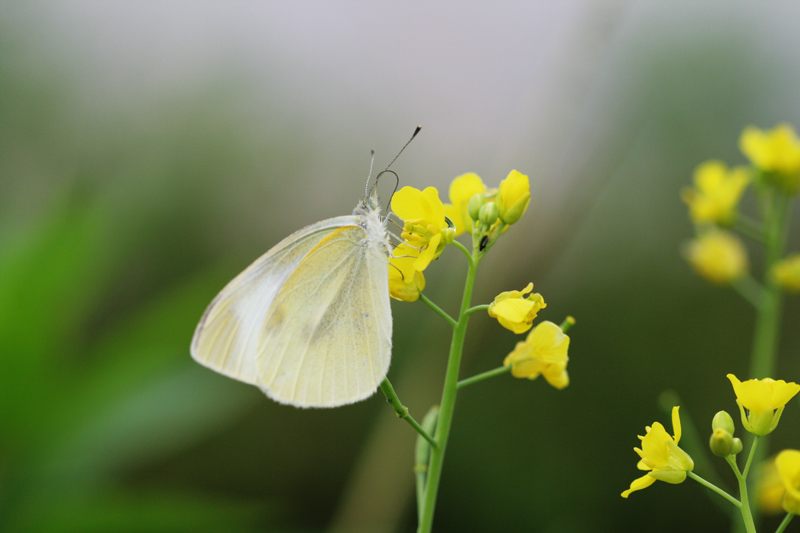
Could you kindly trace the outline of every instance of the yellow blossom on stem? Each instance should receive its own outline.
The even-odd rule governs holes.
[[[408,246],[415,251],[416,259],[413,267],[420,272],[425,270],[431,261],[439,257],[446,245],[452,243],[454,233],[445,220],[443,205],[438,196],[438,192],[434,187],[429,187],[421,191],[412,187],[407,186],[402,188],[393,195],[391,203],[392,211],[404,221],[403,232],[401,237]]]
[[[747,252],[742,242],[732,233],[715,228],[704,233],[689,243],[686,249],[687,259],[698,274],[709,281],[719,284],[726,284],[741,278],[748,270]]]
[[[796,450],[784,450],[777,455],[775,462],[782,483],[785,490],[785,494],[783,498],[783,508],[787,513],[800,514],[800,451]]]
[[[512,365],[511,373],[514,377],[521,378],[536,379],[541,373],[552,387],[562,389],[569,385],[569,377],[566,369],[568,361],[568,350],[570,339],[558,325],[545,320],[530,332],[525,341],[517,343],[516,347],[504,360],[504,366]]]
[[[449,190],[449,194],[450,204],[444,204],[444,214],[455,224],[455,236],[461,235],[471,229],[473,225],[473,221],[469,214],[468,208],[470,200],[477,194],[485,194],[487,190],[480,177],[474,173],[466,173],[455,178],[451,183]]]
[[[642,443],[642,447],[633,449],[642,458],[637,465],[638,469],[650,472],[632,482],[629,489],[621,493],[622,497],[627,498],[632,492],[646,488],[653,484],[657,479],[668,483],[677,484],[683,482],[687,476],[687,472],[693,470],[694,464],[690,456],[678,446],[681,435],[681,428],[679,416],[679,407],[675,406],[672,411],[672,420],[674,436],[670,436],[662,425],[658,422],[646,427],[646,436],[638,436]]]
[[[537,292],[526,297],[533,290],[533,284],[529,283],[522,291],[509,291],[500,293],[489,306],[488,311],[490,316],[497,319],[501,325],[517,334],[523,333],[531,328],[533,321],[540,310],[546,307],[543,297]]]
[[[786,492],[775,464],[775,458],[773,457],[759,465],[758,472],[758,479],[756,487],[756,496],[759,509],[766,514],[777,514],[783,512],[782,504],[785,493]]]
[[[772,130],[766,131],[750,126],[743,131],[740,140],[740,149],[751,162],[764,173],[764,179],[779,186],[788,194],[796,194],[800,185],[800,141],[791,125],[782,122]]]
[[[800,292],[800,254],[794,254],[779,261],[773,266],[772,273],[773,277],[783,289],[789,292]]]
[[[739,167],[728,170],[723,162],[717,161],[707,161],[699,166],[694,173],[694,188],[688,188],[683,191],[682,196],[684,202],[688,204],[692,221],[696,223],[712,223],[729,224],[733,223],[736,217],[736,207],[749,181],[749,175],[745,168]]]
[[[528,176],[521,173],[513,169],[509,174],[500,184],[498,189],[496,202],[499,212],[500,219],[505,223],[510,225],[516,223],[525,212],[530,202],[530,188]]]
[[[393,255],[389,259],[388,276],[389,274],[389,289],[391,297],[403,301],[412,302],[418,299],[421,292],[425,287],[425,279],[423,273],[413,268],[417,258],[417,251],[405,244],[401,244],[394,251]]]
[[[742,382],[732,374],[727,375],[734,389],[740,409],[743,426],[750,432],[760,436],[768,434],[774,430],[778,424],[786,403],[800,391],[800,385],[792,382],[788,383],[782,380],[775,380],[768,378],[761,380],[753,379]]]

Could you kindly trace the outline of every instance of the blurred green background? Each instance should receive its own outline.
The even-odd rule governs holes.
[[[618,496],[638,474],[633,449],[647,424],[670,421],[657,402],[667,389],[679,395],[682,415],[697,421],[704,442],[715,411],[737,409],[726,372],[746,378],[754,313],[735,293],[708,285],[694,276],[678,252],[693,232],[678,194],[697,164],[712,157],[739,165],[738,134],[748,123],[766,128],[786,120],[800,126],[800,6],[790,2],[598,2],[584,1],[514,3],[390,3],[0,2],[0,531],[411,531],[414,527],[412,460],[414,436],[378,395],[356,405],[330,410],[301,410],[273,403],[258,390],[203,369],[189,358],[190,336],[206,305],[228,280],[287,234],[318,219],[350,213],[362,191],[372,148],[379,168],[388,163],[419,122],[424,131],[395,165],[403,185],[438,187],[444,198],[451,178],[471,170],[495,186],[513,167],[531,176],[533,197],[529,211],[482,262],[474,302],[487,302],[497,293],[533,282],[549,303],[539,317],[557,322],[572,313],[571,386],[563,390],[506,376],[465,389],[459,398],[436,515],[438,531],[729,531],[729,519],[697,483],[658,484],[625,500]],[[447,327],[423,304],[394,302],[395,346],[390,376],[401,398],[419,418],[438,400],[449,339]],[[468,334],[463,376],[495,368],[518,339],[485,316],[475,316]],[[459,253],[452,249],[426,272],[429,297],[455,311],[466,269]],[[787,300],[778,378],[799,380],[798,299]],[[800,447],[800,404],[791,402],[772,441],[773,449]],[[713,463],[730,484],[721,460]],[[800,248],[795,230],[789,249]]]

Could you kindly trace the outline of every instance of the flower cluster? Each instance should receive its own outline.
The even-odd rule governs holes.
[[[473,241],[479,243],[485,238],[490,238],[480,249],[485,251],[508,226],[517,222],[527,209],[531,197],[528,177],[513,169],[496,190],[491,190],[486,187],[479,176],[473,173],[464,174],[454,179],[449,190],[450,204],[442,204],[437,189],[431,187],[421,190],[411,187],[403,187],[392,196],[391,211],[403,220],[401,243],[395,249],[389,262],[389,283],[391,297],[405,301],[416,301],[425,287],[424,270],[441,255],[446,245],[451,244],[454,238],[469,231],[473,234]]]
[[[640,437],[643,447],[634,449],[641,459],[637,465],[639,469],[649,471],[646,475],[633,481],[629,489],[620,494],[626,498],[633,492],[647,487],[660,480],[675,484],[681,483],[694,468],[694,463],[690,456],[678,446],[681,434],[677,405],[672,412],[674,436],[669,436],[663,426],[657,422],[646,428],[646,436]],[[800,384],[767,378],[762,380],[753,379],[742,382],[732,374],[728,374],[741,412],[742,423],[746,430],[758,436],[765,436],[776,428],[786,405],[800,390]],[[774,509],[776,500],[782,500],[782,506],[787,512],[797,514],[800,509],[800,451],[787,450],[778,455],[773,468],[761,478],[759,500]],[[741,440],[733,436],[735,429],[732,417],[726,411],[720,411],[713,418],[709,446],[714,455],[727,458],[734,464],[732,457],[740,453],[743,448]],[[699,481],[706,483],[699,476],[691,475]],[[743,475],[736,469],[737,477]]]
[[[693,187],[682,190],[682,198],[689,208],[689,216],[697,230],[697,237],[685,247],[685,257],[700,276],[716,284],[734,284],[746,276],[749,268],[747,250],[741,240],[732,232],[721,228],[733,228],[757,240],[766,239],[766,229],[740,215],[737,208],[748,185],[753,184],[760,198],[767,198],[774,193],[786,198],[800,193],[800,141],[790,125],[780,124],[772,130],[766,131],[750,126],[743,131],[739,143],[740,149],[750,162],[750,166],[728,168],[725,163],[715,160],[704,162],[695,170]],[[768,266],[776,283],[787,291],[800,292],[800,259],[789,258],[777,264]],[[765,201],[763,205],[776,205],[775,201]]]
[[[467,173],[454,178],[449,189],[450,203],[442,204],[435,188],[430,187],[421,191],[410,187],[401,188],[393,197],[391,203],[392,211],[403,220],[401,243],[395,249],[389,265],[390,294],[393,298],[405,301],[416,301],[425,287],[424,271],[456,237],[469,232],[472,236],[473,250],[478,250],[478,258],[486,253],[498,238],[512,225],[518,222],[529,206],[531,199],[529,177],[513,169],[495,190],[488,188],[476,173]],[[533,284],[529,283],[524,289],[501,292],[487,308],[490,316],[497,319],[502,326],[519,335],[531,330],[527,337],[506,357],[503,364],[517,378],[535,379],[541,374],[554,387],[562,389],[570,383],[567,370],[569,338],[564,331],[575,322],[571,317],[562,326],[546,321],[531,329],[539,311],[547,306],[541,294],[533,292]]]

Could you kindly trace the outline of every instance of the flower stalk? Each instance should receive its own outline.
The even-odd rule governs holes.
[[[429,466],[420,521],[418,529],[418,533],[429,533],[432,527],[437,495],[443,467],[445,453],[453,418],[458,387],[458,380],[464,342],[469,317],[468,313],[479,260],[479,252],[474,249],[469,262],[469,268],[463,294],[459,317],[453,331],[443,392],[435,435],[437,447],[432,450]]]

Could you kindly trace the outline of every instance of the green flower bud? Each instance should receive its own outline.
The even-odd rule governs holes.
[[[712,452],[715,455],[719,457],[725,457],[732,454],[734,449],[734,439],[731,433],[721,428],[719,428],[714,430],[709,442],[709,446]]]
[[[485,199],[483,194],[478,193],[472,196],[468,204],[468,212],[471,219],[476,221],[479,220],[479,216],[480,208],[485,204]]]
[[[486,226],[490,226],[496,222],[498,218],[498,208],[495,202],[487,202],[480,208],[479,213],[479,217],[480,223]]]
[[[735,431],[734,423],[732,418],[725,410],[717,412],[712,421],[712,430],[715,431],[719,429],[722,429],[733,435]]]
[[[735,455],[739,454],[742,451],[743,447],[742,441],[738,438],[734,438],[733,441],[733,449],[731,453]]]

